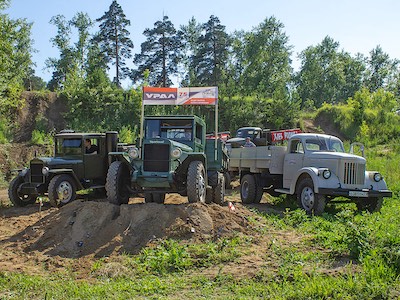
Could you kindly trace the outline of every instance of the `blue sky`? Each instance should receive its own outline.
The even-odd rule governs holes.
[[[143,1],[118,0],[131,24],[129,29],[134,46],[134,53],[140,51],[140,45],[144,40],[143,31],[147,28],[152,28],[155,22],[161,19],[163,14],[168,16],[177,29],[181,25],[186,25],[193,15],[198,22],[204,23],[208,21],[210,15],[216,15],[229,33],[238,30],[248,31],[257,26],[268,17],[274,16],[285,25],[284,31],[289,38],[289,44],[293,46],[293,68],[298,68],[299,64],[296,60],[297,54],[309,46],[319,44],[327,34],[340,44],[340,48],[353,54],[360,53],[368,55],[370,51],[378,45],[393,58],[400,59],[399,31],[400,27],[400,1],[390,0],[333,0],[329,1],[317,0],[249,0],[245,1],[231,0],[221,0],[183,1],[173,0],[163,1],[159,0]],[[65,16],[68,21],[78,12],[86,12],[93,20],[103,15],[108,9],[113,0],[11,0],[11,6],[5,11],[13,18],[26,18],[29,22],[33,22],[32,35],[34,42],[34,47],[38,52],[33,55],[33,60],[37,64],[36,74],[47,81],[51,78],[51,72],[44,70],[44,61],[49,57],[58,57],[58,50],[53,48],[50,39],[56,35],[56,28],[49,24],[51,17],[60,14]]]

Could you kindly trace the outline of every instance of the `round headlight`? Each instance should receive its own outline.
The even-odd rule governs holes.
[[[179,158],[182,154],[182,150],[179,148],[174,148],[171,152],[171,156],[175,158]]]
[[[382,180],[382,175],[379,173],[375,173],[373,177],[374,181],[378,182]]]
[[[131,147],[128,151],[128,155],[132,158],[135,159],[139,157],[139,152],[138,148],[134,147],[132,149]]]
[[[49,172],[49,168],[47,167],[43,167],[42,169],[42,173],[45,177]]]
[[[329,169],[325,169],[327,170],[324,170],[322,174],[323,176],[323,178],[328,179],[331,177],[331,171]]]
[[[20,176],[22,176],[22,177],[26,175],[28,173],[28,169],[26,168],[25,168],[20,172]]]

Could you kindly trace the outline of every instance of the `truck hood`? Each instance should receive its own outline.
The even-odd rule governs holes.
[[[193,152],[193,149],[187,145],[176,141],[171,140],[171,145],[177,147],[181,148],[183,150],[181,151],[189,152]]]
[[[366,159],[360,156],[352,154],[340,152],[331,152],[328,151],[324,152],[313,152],[309,153],[308,157],[309,159],[322,160],[326,160],[330,159],[334,160],[343,159],[347,159],[360,163],[365,163]]]
[[[44,165],[49,166],[53,166],[55,165],[59,167],[59,166],[66,165],[72,165],[82,163],[82,160],[80,159],[66,159],[59,157],[40,157],[39,159],[43,161]]]
[[[171,144],[171,146],[176,147],[178,147],[182,149],[182,151],[189,152],[193,152],[193,149],[189,146],[183,143],[182,143],[172,140],[164,138],[154,138],[153,139],[149,139],[145,142],[147,143],[150,144]]]

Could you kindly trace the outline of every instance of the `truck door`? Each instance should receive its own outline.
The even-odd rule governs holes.
[[[302,143],[300,139],[291,140],[289,145],[287,154],[285,155],[283,171],[283,188],[289,189],[292,182],[297,171],[303,167],[304,152],[304,148]]]
[[[89,138],[92,145],[96,147],[96,151],[89,153],[84,153],[84,166],[85,174],[84,178],[87,179],[105,178],[105,165],[104,154],[105,150],[100,143],[100,139],[94,138]]]

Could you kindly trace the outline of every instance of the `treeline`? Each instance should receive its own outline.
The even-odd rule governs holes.
[[[399,107],[400,85],[399,61],[388,56],[379,45],[370,51],[369,56],[359,54],[353,55],[340,48],[340,43],[327,36],[317,45],[310,46],[299,53],[300,67],[298,71],[294,71],[291,64],[292,46],[281,22],[274,17],[266,17],[264,21],[249,31],[239,30],[229,34],[218,18],[212,14],[206,23],[198,22],[193,16],[186,25],[175,26],[167,16],[154,23],[154,27],[145,29],[143,33],[146,38],[137,54],[132,54],[134,45],[129,36],[130,21],[119,4],[114,0],[105,14],[93,20],[84,12],[77,13],[70,21],[61,15],[54,16],[49,22],[57,28],[57,35],[51,39],[51,44],[59,50],[59,56],[46,60],[46,65],[54,73],[48,84],[33,74],[31,24],[22,19],[12,20],[5,14],[0,14],[0,29],[2,33],[0,52],[0,99],[1,103],[0,140],[11,139],[16,113],[21,106],[20,94],[22,90],[54,90],[67,101],[69,109],[65,116],[68,126],[77,130],[121,130],[133,139],[138,131],[141,102],[141,85],[168,87],[174,83],[183,86],[218,86],[220,103],[220,129],[233,131],[241,126],[250,125],[273,128],[298,126],[300,111],[332,111],[338,107],[346,107],[346,114],[326,114],[338,116],[332,121],[341,126],[344,118],[352,124],[343,128],[351,139],[357,137],[364,138],[379,120],[395,124],[388,116],[383,119],[376,109],[380,108],[397,120],[394,111]],[[197,113],[204,117],[213,130],[213,110],[205,107],[146,107],[146,114],[176,113]],[[0,12],[11,3],[6,0],[0,0]],[[121,86],[122,81],[131,83],[131,88],[124,90]],[[379,106],[371,99],[380,98]],[[133,62],[134,68],[126,66],[129,61]],[[111,81],[109,73],[114,74]]]

